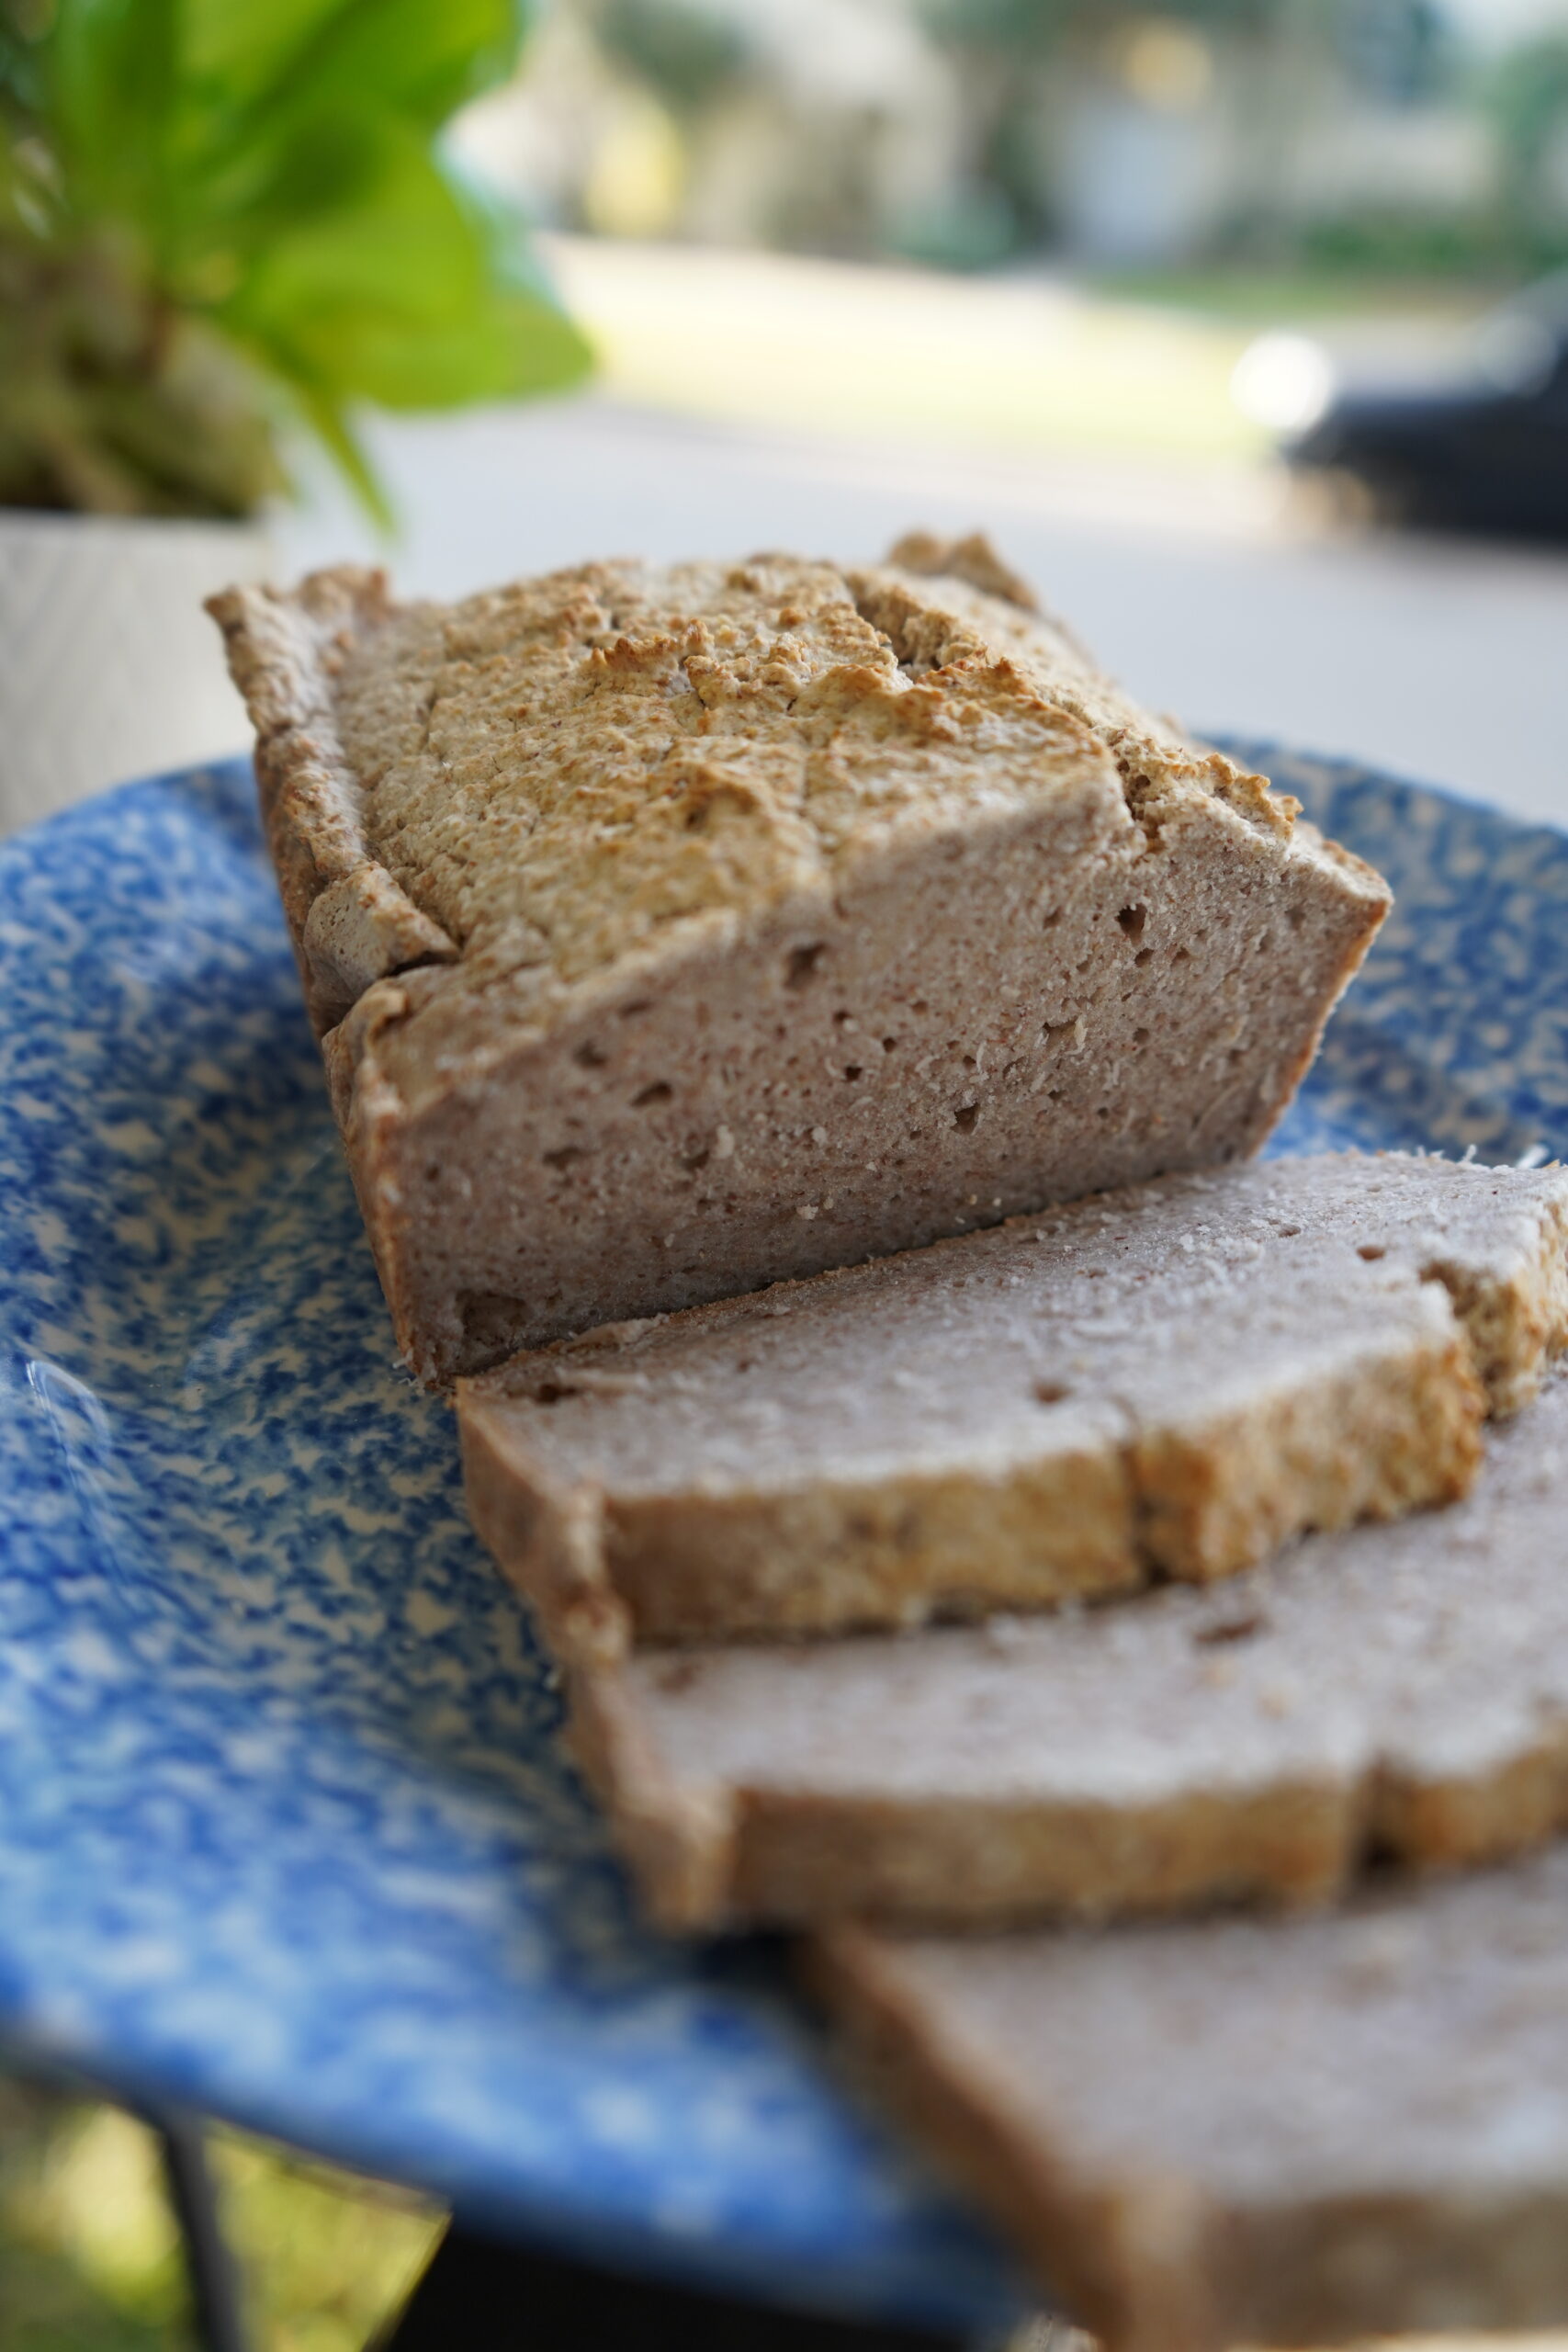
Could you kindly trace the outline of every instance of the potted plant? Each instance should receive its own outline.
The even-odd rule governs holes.
[[[265,512],[287,484],[288,435],[301,423],[321,439],[381,523],[388,504],[354,426],[359,403],[413,410],[539,391],[572,381],[588,367],[588,349],[533,269],[518,222],[463,179],[440,143],[456,108],[512,72],[523,29],[518,0],[0,0],[0,829],[138,767],[207,754],[240,731],[198,604],[205,592],[265,567]]]

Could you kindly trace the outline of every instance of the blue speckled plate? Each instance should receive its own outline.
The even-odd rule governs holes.
[[[66,813],[0,851],[0,2027],[21,2048],[64,2059],[141,2095],[200,2106],[462,2200],[474,2211],[614,2261],[836,2307],[982,2324],[1016,2308],[1018,2282],[995,2245],[842,2095],[770,1948],[696,1957],[662,1948],[637,1927],[592,1812],[558,1756],[550,1679],[463,1520],[451,1417],[401,1376],[333,1128],[253,810],[247,766],[141,783]],[[1373,775],[1252,751],[1335,832],[1389,873],[1401,901],[1280,1143],[1426,1144],[1505,1160],[1568,1149],[1568,840]]]

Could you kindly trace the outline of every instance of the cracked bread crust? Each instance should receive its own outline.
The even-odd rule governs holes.
[[[394,605],[375,572],[320,572],[291,595],[247,589],[213,600],[254,722],[269,839],[361,1200],[405,1354],[432,1385],[566,1331],[631,1312],[666,1309],[911,1244],[1100,1185],[1250,1153],[1281,1112],[1389,902],[1380,879],[1295,821],[1292,803],[1122,698],[980,543],[908,542],[892,565],[852,571],[773,555],[739,566],[592,564],[446,606]]]

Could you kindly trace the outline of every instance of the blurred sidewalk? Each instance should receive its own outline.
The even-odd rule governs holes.
[[[404,593],[446,595],[592,555],[730,555],[773,546],[849,558],[875,556],[912,524],[945,532],[983,526],[1140,697],[1203,728],[1276,737],[1318,751],[1346,753],[1490,800],[1520,815],[1568,822],[1568,555],[1408,537],[1323,535],[1296,521],[1276,475],[1256,461],[967,449],[684,418],[601,396],[560,404],[379,426],[373,436],[406,526],[391,566]],[[277,535],[282,571],[378,552],[364,525],[330,489],[308,513],[285,517]]]

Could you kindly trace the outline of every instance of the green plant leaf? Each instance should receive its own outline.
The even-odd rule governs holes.
[[[231,332],[290,383],[334,404],[367,399],[398,410],[443,405],[555,388],[579,379],[591,361],[587,345],[526,269],[518,226],[480,205],[444,173],[420,136],[400,125],[383,124],[364,143],[375,150],[376,171],[363,175],[355,199],[279,238],[261,255],[218,314]]]
[[[307,112],[332,116],[392,113],[434,130],[465,102],[504,79],[515,64],[529,13],[524,0],[278,0],[276,10],[248,0],[189,0],[192,73],[211,79],[214,94],[262,119],[286,123]]]
[[[247,91],[226,85],[216,64],[194,89],[181,130],[184,239],[177,266],[186,286],[204,289],[223,266],[263,256],[293,233],[373,205],[386,178],[385,134],[400,123],[429,140],[432,129],[457,103],[511,68],[521,31],[516,0],[280,0],[299,36],[274,81]],[[242,20],[254,12],[231,0],[186,0],[197,17],[228,6]],[[196,45],[210,60],[215,51],[208,40]]]
[[[47,103],[73,212],[78,219],[118,218],[157,243],[170,214],[169,144],[179,90],[179,0],[59,0],[48,62]]]
[[[342,403],[324,389],[300,376],[292,386],[302,413],[378,527],[389,533],[395,526],[395,515],[380,481],[350,424]]]
[[[205,107],[228,109],[249,106],[287,87],[291,71],[326,21],[342,11],[345,0],[185,0],[183,62],[191,87]]]
[[[96,505],[220,512],[260,495],[273,463],[265,377],[289,394],[379,521],[388,506],[351,422],[359,402],[415,409],[543,390],[575,381],[590,365],[590,352],[532,266],[520,222],[481,199],[440,156],[435,135],[454,108],[511,71],[527,15],[526,0],[29,0],[47,29],[4,49],[1,101],[49,169],[35,187],[9,165],[0,172],[0,224],[24,266],[75,291],[57,305],[27,384],[56,386],[47,400],[0,381],[0,457],[27,496]],[[221,334],[254,372],[237,371],[232,400],[210,368],[171,367],[172,352],[205,353],[204,327]],[[75,298],[101,282],[119,289],[118,308]]]
[[[366,396],[392,410],[417,410],[536,394],[561,389],[583,378],[592,364],[592,353],[581,333],[556,306],[537,297],[495,288],[482,304],[429,334],[411,335],[400,324],[365,315],[356,324],[354,341],[355,371],[367,386]]]

